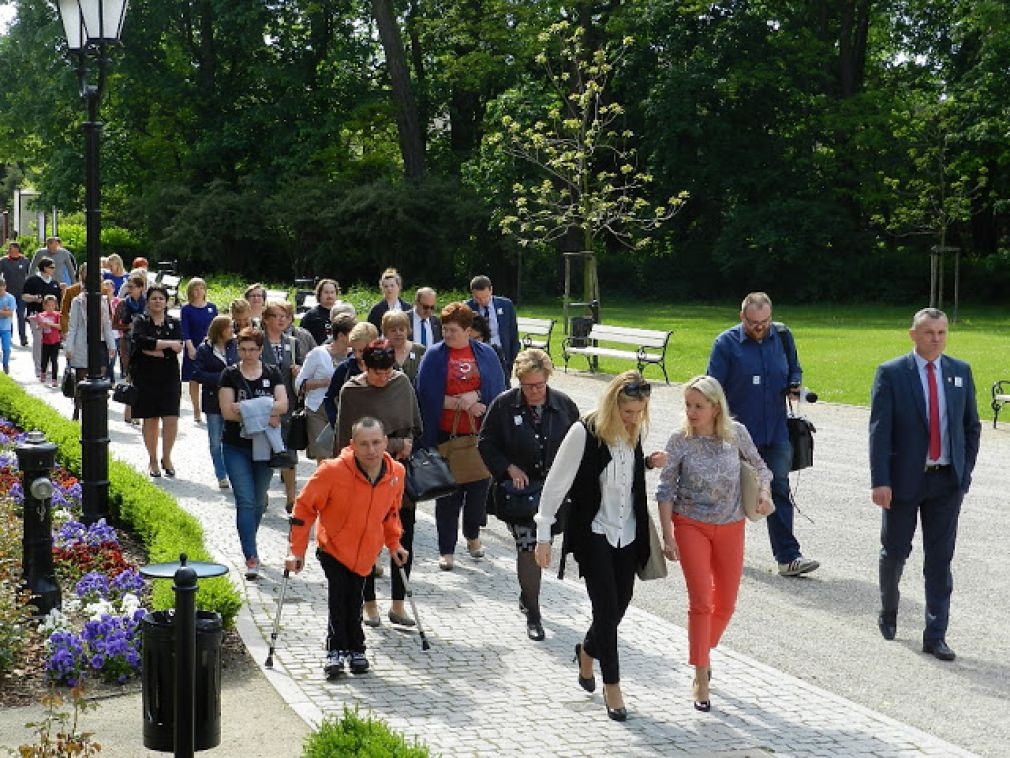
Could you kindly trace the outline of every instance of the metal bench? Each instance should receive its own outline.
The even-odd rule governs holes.
[[[170,303],[174,302],[177,307],[180,303],[179,298],[179,286],[181,282],[181,277],[173,274],[163,273],[159,275],[158,283],[167,289]]]
[[[549,353],[550,349],[551,334],[555,323],[555,319],[542,319],[522,317],[518,317],[517,322],[520,339],[523,349],[532,348],[537,348]]]
[[[286,290],[268,289],[266,292],[266,300],[269,301],[273,300],[283,302],[287,302],[289,298],[289,292]]]
[[[590,370],[592,370],[592,357],[601,357],[630,360],[635,361],[640,372],[648,365],[658,365],[662,370],[665,382],[669,384],[665,363],[666,350],[672,331],[662,331],[594,324],[586,337],[565,337],[562,348],[566,372],[570,356],[581,355],[586,357]],[[634,350],[599,346],[601,342],[623,345],[634,346]]]
[[[1010,402],[1010,380],[999,380],[994,383],[991,388],[992,401],[991,406],[994,413],[993,427],[995,430],[997,423],[999,414],[1002,407]]]

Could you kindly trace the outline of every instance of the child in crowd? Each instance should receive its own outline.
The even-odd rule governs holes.
[[[58,358],[61,343],[60,316],[56,295],[49,294],[44,297],[42,311],[33,317],[40,328],[42,333],[42,351],[40,380],[44,385],[47,380],[47,367],[52,364],[51,387],[57,387],[59,383]]]
[[[17,306],[14,296],[8,293],[6,281],[0,277],[0,346],[2,346],[2,366],[4,374],[9,374],[9,363],[11,348],[13,321]]]

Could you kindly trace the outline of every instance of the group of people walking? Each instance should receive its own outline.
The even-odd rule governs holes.
[[[390,552],[391,599],[386,617],[392,625],[413,626],[403,603],[412,563],[416,505],[404,489],[412,456],[419,451],[462,449],[468,465],[453,468],[457,486],[435,501],[439,569],[454,571],[460,530],[470,559],[485,557],[480,535],[490,512],[505,522],[515,543],[518,602],[530,641],[545,640],[539,589],[560,535],[560,577],[572,555],[590,598],[593,618],[574,650],[578,685],[592,693],[598,665],[608,717],[624,721],[628,713],[621,689],[617,630],[634,594],[635,578],[657,561],[679,561],[689,596],[688,632],[694,708],[710,710],[711,653],[732,619],[741,579],[745,536],[741,462],[757,473],[757,517],[765,517],[779,575],[793,577],[815,571],[819,564],[803,555],[793,529],[786,403],[800,391],[802,374],[792,333],[771,318],[771,299],[759,291],[743,299],[739,323],[716,337],[706,372],[683,385],[683,422],[661,450],[644,452],[653,387],[635,370],[610,380],[593,409],[583,409],[551,383],[554,366],[547,352],[521,348],[514,305],[494,292],[487,276],[473,277],[470,300],[437,306],[437,292],[424,286],[406,303],[399,273],[388,268],[379,279],[383,297],[361,321],[332,278],[317,282],[314,305],[296,326],[292,304],[271,299],[258,283],[221,309],[207,299],[206,282],[192,278],[178,319],[169,313],[170,294],[163,285],[149,285],[141,260],[127,273],[116,258],[103,273],[111,292],[103,298],[102,331],[111,362],[117,356],[135,391],[123,418],[142,427],[151,477],[176,476],[172,453],[178,428],[183,382],[189,382],[194,423],[205,424],[216,485],[234,497],[237,534],[249,580],[259,578],[258,532],[274,470],[280,471],[291,525],[287,569],[300,572],[314,527],[317,557],[328,581],[327,676],[368,671],[364,630],[383,624],[373,578],[384,571],[378,560],[383,545]],[[926,412],[929,442],[906,449],[901,393],[904,364],[882,366],[874,386],[871,437],[874,500],[883,510],[880,631],[887,640],[895,637],[899,584],[920,509],[926,540],[927,625],[922,649],[945,661],[955,657],[945,641],[951,583],[949,567],[958,511],[979,446],[970,367],[945,357],[946,316],[929,308],[916,315],[912,337]],[[39,375],[48,370],[46,334],[63,334],[54,302],[72,286],[58,279],[56,259],[44,254],[16,297],[0,279],[0,334],[6,371],[15,316],[21,309],[39,342]],[[87,364],[85,292],[70,293],[65,340],[68,361],[82,376]],[[315,472],[299,491],[295,476],[299,449],[316,462]],[[659,470],[655,515],[650,515],[645,476],[648,469]],[[921,456],[926,478],[910,475]]]

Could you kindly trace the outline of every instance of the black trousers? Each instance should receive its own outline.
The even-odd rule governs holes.
[[[949,621],[949,612],[953,583],[950,565],[954,554],[960,508],[963,497],[952,468],[925,474],[920,491],[914,499],[906,501],[893,500],[890,510],[882,510],[881,547],[879,567],[881,591],[881,606],[884,611],[897,611],[900,597],[899,584],[906,559],[910,555],[917,522],[921,521],[923,540],[923,568],[926,606],[924,640],[935,641],[945,637]]]
[[[413,541],[416,513],[416,509],[413,503],[408,504],[406,496],[399,512],[403,532],[401,538],[401,545],[409,554],[407,562],[403,565],[404,571],[409,579],[413,557]],[[405,597],[405,589],[397,565],[390,555],[391,595],[391,600],[402,601]],[[364,601],[371,602],[376,600],[375,585],[375,578],[370,574],[365,579],[363,594]]]
[[[619,659],[617,645],[617,629],[632,599],[636,568],[636,553],[634,543],[620,548],[611,547],[605,536],[594,533],[575,557],[577,561],[589,595],[592,607],[592,622],[583,642],[583,650],[593,658],[599,660],[603,682],[608,685],[620,682]]]
[[[365,652],[365,639],[361,621],[362,617],[362,591],[365,578],[355,573],[324,551],[317,549],[317,557],[327,579],[328,613],[327,651]]]
[[[60,343],[44,344],[41,347],[41,370],[44,374],[48,371],[48,367],[51,362],[51,374],[49,378],[50,381],[59,381],[58,370],[58,358],[60,350]]]

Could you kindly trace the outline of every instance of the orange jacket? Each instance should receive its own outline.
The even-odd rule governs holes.
[[[404,467],[387,453],[384,457],[385,471],[374,487],[357,466],[351,446],[346,446],[337,458],[324,461],[310,478],[296,500],[293,516],[305,523],[292,526],[290,551],[293,555],[304,556],[311,528],[317,521],[316,540],[319,547],[350,570],[362,576],[369,574],[384,544],[392,551],[400,547],[402,528],[399,511],[404,488]]]

